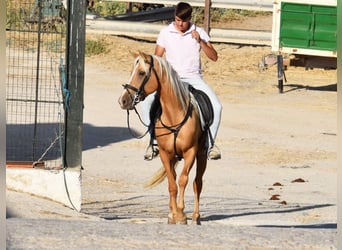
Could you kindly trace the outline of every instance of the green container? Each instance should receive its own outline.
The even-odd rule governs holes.
[[[315,50],[336,51],[337,17],[337,10],[336,6],[330,6],[307,4],[281,2],[281,6],[280,35],[279,39],[280,47],[298,48]]]

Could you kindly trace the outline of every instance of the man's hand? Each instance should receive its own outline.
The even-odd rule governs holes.
[[[196,27],[195,30],[192,31],[192,37],[198,41],[200,44],[201,40],[199,33],[196,31]]]
[[[198,41],[198,43],[200,43],[201,48],[204,52],[208,58],[214,61],[217,61],[218,57],[217,53],[213,46],[212,45],[209,41],[207,42],[203,41],[202,43],[202,39],[201,39],[199,34],[196,30],[196,25],[195,28],[192,32],[192,37]]]

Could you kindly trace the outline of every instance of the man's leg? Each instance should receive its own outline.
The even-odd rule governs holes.
[[[141,108],[143,122],[144,122],[146,126],[149,126],[150,124],[150,113],[151,107],[155,97],[155,95],[154,93],[149,95],[144,99],[145,100],[139,103],[141,104],[139,104]]]
[[[195,88],[201,90],[207,94],[211,102],[213,107],[214,117],[212,125],[210,127],[210,132],[211,130],[213,140],[215,141],[218,131],[221,120],[222,106],[222,105],[216,94],[204,80],[200,78],[196,79],[181,79],[183,80],[191,85]],[[214,145],[210,145],[208,155],[209,159],[219,159],[221,158],[221,154],[219,149],[213,144]]]
[[[155,92],[146,97],[145,100],[140,103],[141,107],[142,114],[142,118],[146,126],[148,126],[150,137],[149,143],[147,147],[144,155],[144,159],[149,161],[151,160],[158,155],[159,151],[157,143],[155,141],[154,130],[154,126],[153,116],[151,119],[151,108],[156,96]],[[152,110],[152,112],[156,112],[156,110]]]

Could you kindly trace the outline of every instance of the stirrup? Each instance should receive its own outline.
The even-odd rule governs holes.
[[[158,144],[152,143],[154,144],[149,144],[149,145],[146,150],[145,152],[144,159],[144,160],[149,161],[153,160],[153,159],[159,155],[159,151]]]
[[[209,160],[217,160],[221,159],[221,152],[219,148],[215,145],[213,145],[213,146],[209,148],[207,157],[208,157]]]

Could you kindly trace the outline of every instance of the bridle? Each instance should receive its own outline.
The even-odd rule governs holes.
[[[139,102],[143,101],[146,97],[145,86],[150,79],[152,70],[157,80],[158,86],[160,85],[160,80],[156,71],[154,67],[154,62],[153,57],[154,56],[150,55],[151,61],[144,60],[144,62],[150,66],[139,88],[137,88],[129,84],[122,84],[123,88],[127,91],[129,95],[132,100],[132,109],[134,110],[138,117],[141,123],[146,127],[147,127],[147,131],[144,134],[140,135],[134,135],[130,127],[129,116],[129,109],[127,109],[127,120],[128,128],[130,132],[131,135],[136,138],[139,139],[143,138],[149,131],[151,127],[147,124],[145,124],[136,108],[135,107]],[[134,91],[136,93],[132,94],[130,90]]]
[[[153,57],[154,56],[150,55],[151,61],[152,62],[150,62],[146,60],[144,62],[150,66],[139,88],[137,88],[129,84],[124,84],[122,85],[123,87],[128,93],[132,100],[132,108],[134,108],[139,102],[143,101],[146,97],[145,86],[150,79],[151,75],[151,71],[153,71],[154,75],[156,76],[158,85],[160,85],[160,80],[156,71],[154,67],[154,62]],[[135,94],[133,94],[129,91],[131,90],[135,92]]]

